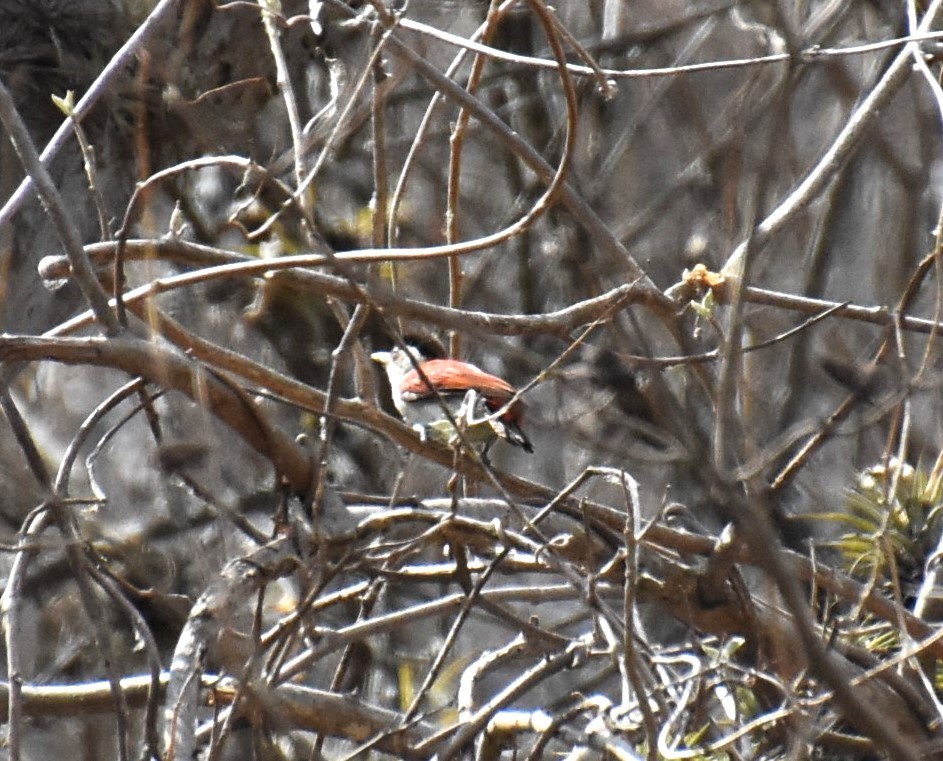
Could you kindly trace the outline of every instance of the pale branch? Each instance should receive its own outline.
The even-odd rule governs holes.
[[[525,335],[548,334],[566,337],[570,332],[603,316],[646,300],[644,292],[632,282],[620,285],[602,294],[549,313],[530,315],[507,315],[439,306],[413,299],[396,296],[387,287],[373,286],[367,293],[352,285],[347,279],[301,268],[330,266],[328,257],[315,254],[284,257],[265,261],[226,250],[171,238],[156,240],[130,240],[125,245],[126,258],[141,258],[157,255],[163,260],[203,268],[196,271],[161,278],[126,292],[122,300],[128,304],[179,288],[231,277],[265,277],[267,273],[276,272],[294,287],[352,303],[373,303],[392,315],[430,323],[445,328],[467,330],[496,335]],[[40,271],[45,280],[56,281],[69,277],[68,263],[62,257],[46,257],[40,264]],[[113,242],[90,244],[86,249],[97,265],[109,262],[119,244]],[[90,316],[87,312],[54,329],[53,334],[70,332],[90,323]],[[371,252],[361,260],[359,252],[344,252],[335,256],[341,261],[355,263],[375,261]]]
[[[174,238],[128,240],[125,245],[126,258],[134,260],[157,256],[162,260],[201,270],[165,277],[127,292],[125,301],[149,298],[154,294],[228,277],[264,277],[266,273],[277,271],[295,287],[353,303],[368,303],[365,295],[345,279],[303,268],[331,266],[329,257],[316,254],[293,255],[265,261],[235,252]],[[550,334],[562,336],[605,315],[645,301],[646,297],[634,284],[627,283],[613,288],[602,294],[544,314],[525,315],[501,314],[445,307],[395,295],[386,288],[372,287],[368,298],[391,315],[419,320],[444,328],[467,330],[496,335],[519,335]],[[907,315],[896,315],[889,307],[859,305],[791,294],[755,286],[743,288],[742,299],[747,302],[812,315],[828,312],[830,316],[887,327],[898,322],[902,330],[923,334],[943,331],[943,322]],[[40,274],[49,282],[67,279],[71,273],[67,258],[60,256],[47,256],[40,263]],[[111,261],[118,244],[114,242],[88,244],[85,248],[94,265],[103,266]],[[339,252],[337,258],[351,264],[377,261],[374,250]],[[72,319],[71,330],[90,324],[91,315],[87,313]],[[723,302],[723,291],[715,291],[716,300]],[[683,362],[683,356],[671,362]]]

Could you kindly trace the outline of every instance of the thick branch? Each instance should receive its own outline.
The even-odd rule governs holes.
[[[49,360],[72,365],[93,365],[121,370],[133,376],[139,376],[163,388],[180,392],[207,409],[236,432],[253,448],[269,460],[279,475],[298,493],[306,493],[312,484],[313,473],[310,459],[292,440],[270,425],[249,397],[217,371],[208,369],[174,351],[136,339],[70,338],[40,338],[24,336],[1,336],[0,341],[0,362]]]

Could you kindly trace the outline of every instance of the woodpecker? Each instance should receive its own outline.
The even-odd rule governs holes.
[[[533,446],[521,428],[525,406],[518,398],[497,417],[492,417],[504,408],[517,392],[509,383],[482,370],[473,364],[451,359],[429,359],[415,346],[407,346],[406,350],[396,347],[389,351],[374,352],[370,357],[384,367],[390,383],[393,403],[402,418],[422,435],[453,443],[457,436],[441,405],[445,403],[469,440],[484,445],[485,453],[497,437],[533,453]],[[432,389],[438,392],[441,402]]]

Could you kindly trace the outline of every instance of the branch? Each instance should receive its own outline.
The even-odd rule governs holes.
[[[288,725],[298,730],[319,732],[357,742],[385,732],[400,721],[400,713],[338,694],[292,684],[286,684],[267,691],[252,690],[253,696],[260,699],[259,704],[282,726]],[[65,685],[27,685],[22,688],[24,715],[33,718],[48,718],[59,720],[69,717],[104,714],[114,710],[110,685],[106,680]],[[436,728],[425,722],[419,722],[389,735],[376,745],[379,750],[409,758],[418,757],[412,749],[435,734]],[[146,675],[124,677],[121,681],[121,689],[131,708],[140,709],[146,705],[152,678]],[[202,705],[229,705],[233,692],[222,685],[218,675],[203,675],[200,681],[205,694]],[[0,722],[6,714],[10,690],[9,683],[0,682]],[[165,693],[170,680],[170,671],[160,674],[161,698]]]
[[[71,365],[93,365],[121,370],[133,376],[140,376],[162,388],[178,391],[207,409],[241,436],[250,446],[269,460],[279,475],[298,493],[305,493],[311,487],[313,475],[312,464],[305,453],[292,440],[270,425],[248,396],[218,371],[206,367],[166,348],[137,339],[65,338],[18,336],[0,336],[0,362],[49,360]]]
[[[724,266],[722,272],[732,276],[739,276],[748,248],[758,252],[779,231],[811,203],[844,165],[856,148],[873,121],[907,80],[913,69],[913,56],[919,53],[918,42],[908,42],[877,84],[852,114],[830,147],[794,191],[781,202],[750,234],[747,239],[739,244]],[[941,7],[941,0],[934,0],[928,8],[917,31],[918,36],[929,31]]]
[[[331,296],[349,303],[374,304],[393,315],[415,319],[445,328],[475,331],[491,335],[520,335],[551,334],[566,338],[570,332],[603,316],[648,300],[644,289],[634,283],[620,285],[600,295],[555,311],[537,315],[507,315],[450,308],[397,296],[385,288],[373,287],[368,297],[346,279],[300,268],[331,265],[328,257],[314,254],[282,257],[265,261],[226,250],[169,238],[158,240],[130,240],[125,245],[126,257],[142,259],[158,256],[163,260],[204,268],[198,271],[160,278],[123,294],[124,303],[144,302],[158,294],[184,287],[232,277],[263,277],[268,273],[277,271],[295,287],[323,295]],[[63,257],[46,257],[39,264],[40,273],[46,280],[55,281],[69,277],[68,263]],[[86,248],[96,265],[109,262],[119,244],[113,242],[89,244]],[[63,335],[90,323],[91,314],[84,313],[59,326],[50,335]],[[371,251],[353,251],[336,254],[336,258],[344,262],[359,263],[375,260]]]
[[[8,135],[27,175],[32,178],[37,187],[37,192],[69,259],[75,279],[82,293],[98,320],[107,333],[114,335],[120,332],[120,325],[108,306],[107,296],[96,278],[83,248],[80,235],[49,172],[41,162],[26,126],[16,108],[11,94],[0,79],[0,120]]]
[[[134,59],[156,29],[177,3],[177,0],[160,0],[145,20],[118,51],[76,105],[71,115],[67,117],[47,144],[38,158],[47,165],[63,146],[72,133],[73,118],[77,123],[86,117],[97,102],[111,86],[116,78]],[[9,223],[25,201],[33,183],[33,177],[27,176],[0,210],[0,230]]]

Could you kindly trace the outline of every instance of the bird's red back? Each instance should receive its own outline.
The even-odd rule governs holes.
[[[497,410],[516,393],[515,388],[502,379],[485,372],[473,365],[456,360],[444,359],[432,359],[421,363],[420,367],[430,383],[442,393],[463,392],[473,389],[483,397],[492,411]],[[432,396],[432,391],[424,380],[414,368],[404,376],[400,385],[400,393],[417,398]],[[504,417],[518,422],[522,416],[523,404],[518,400]]]

